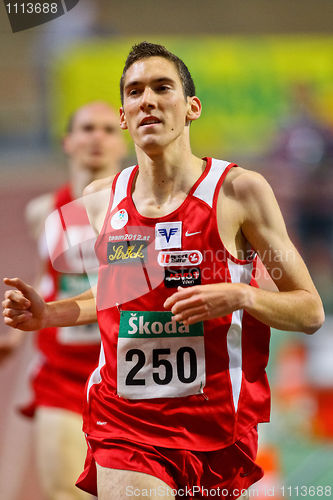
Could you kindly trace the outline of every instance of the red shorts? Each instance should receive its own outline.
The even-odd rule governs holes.
[[[34,373],[30,380],[31,387],[33,395],[29,403],[18,408],[19,412],[23,415],[29,417],[34,417],[36,409],[41,406],[62,408],[82,415],[85,396],[85,386],[89,373],[85,378],[80,375],[75,376],[71,373],[67,373],[50,365],[49,363],[44,362],[40,369]]]
[[[233,500],[239,497],[241,492],[263,477],[263,470],[254,461],[256,457],[258,437],[256,428],[253,428],[245,437],[228,447],[214,451],[200,452],[181,449],[173,449],[128,442],[124,440],[112,440],[104,441],[87,436],[88,449],[85,467],[76,484],[80,488],[92,494],[97,495],[96,461],[100,466],[115,469],[129,470],[146,473],[162,480],[175,491],[176,498],[225,498]]]

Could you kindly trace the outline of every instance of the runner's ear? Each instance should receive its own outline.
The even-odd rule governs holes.
[[[197,120],[200,116],[202,107],[201,102],[199,98],[195,96],[191,97],[187,97],[187,101],[188,107],[186,117],[188,121],[192,121]]]
[[[120,127],[124,130],[128,129],[126,120],[125,113],[123,107],[120,107]]]

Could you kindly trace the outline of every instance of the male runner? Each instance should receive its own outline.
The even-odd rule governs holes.
[[[127,59],[121,81],[121,128],[128,129],[135,144],[138,164],[107,180],[97,181],[86,189],[89,217],[98,234],[96,253],[100,263],[96,303],[91,290],[73,298],[46,304],[31,287],[18,279],[5,279],[5,283],[18,289],[7,292],[3,303],[5,323],[27,331],[43,325],[58,326],[85,324],[98,318],[102,339],[102,347],[99,366],[89,379],[84,421],[88,450],[85,470],[77,483],[84,489],[96,494],[95,462],[97,466],[98,500],[114,500],[131,496],[138,498],[225,497],[234,499],[263,475],[256,463],[257,423],[269,420],[270,398],[265,369],[268,357],[269,327],[314,333],[324,321],[322,304],[304,263],[289,238],[273,193],[262,176],[226,162],[193,156],[190,144],[190,123],[200,118],[201,108],[190,73],[182,61],[161,46],[144,42],[133,48]],[[259,290],[254,282],[257,251],[278,287],[279,292]]]
[[[75,481],[84,462],[85,446],[81,430],[85,383],[93,369],[97,366],[100,347],[100,335],[97,323],[73,328],[49,328],[38,331],[36,340],[37,354],[31,372],[31,384],[33,391],[33,400],[21,410],[24,415],[35,418],[35,441],[38,471],[44,498],[48,500],[72,500],[88,498],[87,494],[75,487]],[[54,193],[47,193],[30,201],[26,210],[26,217],[30,231],[37,242],[42,264],[42,274],[38,287],[46,301],[54,300],[79,293],[90,286],[88,278],[82,271],[78,255],[74,254],[59,266],[57,270],[52,267],[45,239],[44,227],[47,216],[57,209],[59,214],[63,214],[62,208],[81,196],[84,188],[92,181],[118,172],[126,150],[117,115],[106,102],[92,102],[78,109],[69,120],[66,134],[63,140],[63,147],[68,159],[69,175],[69,182]],[[63,230],[63,226],[54,224],[52,228],[52,242],[57,251],[66,245],[66,234],[83,240],[92,231],[84,207],[72,204],[76,219]]]

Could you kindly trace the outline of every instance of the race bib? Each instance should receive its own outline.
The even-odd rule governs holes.
[[[121,397],[129,399],[143,399],[181,397],[202,393],[205,385],[205,358],[203,326],[202,322],[187,326],[175,321],[171,311],[121,311],[117,351],[117,394]]]
[[[57,333],[57,337],[58,341],[62,344],[98,344],[101,340],[99,328],[97,322],[92,324],[83,325],[72,327],[64,327],[58,328]]]

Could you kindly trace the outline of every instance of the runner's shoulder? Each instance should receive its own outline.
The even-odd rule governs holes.
[[[88,195],[93,194],[97,192],[110,189],[112,185],[114,179],[117,174],[116,174],[100,179],[98,179],[92,182],[86,186],[83,192],[84,195]]]
[[[112,185],[115,175],[113,175],[105,178],[96,180],[91,183],[84,189],[83,196],[83,202],[87,212],[90,221],[93,227],[98,234],[102,226],[106,213],[106,209],[108,206],[111,194]]]
[[[241,167],[237,167],[230,170],[223,184],[225,194],[241,201],[245,202],[259,197],[265,195],[265,193],[273,191],[267,181],[260,173]]]

